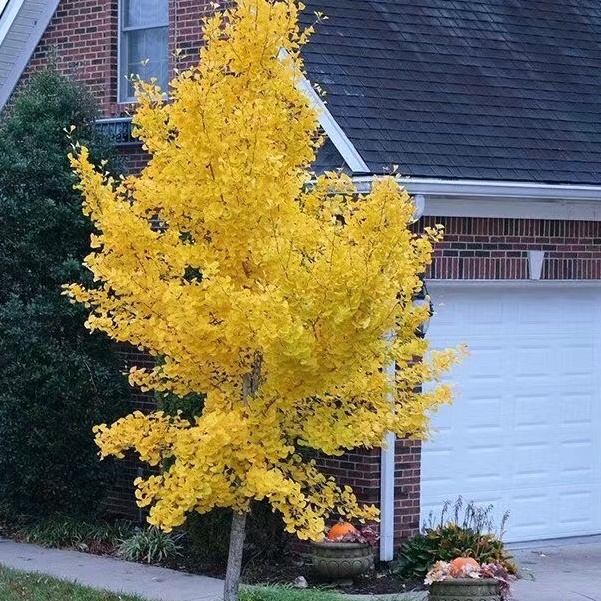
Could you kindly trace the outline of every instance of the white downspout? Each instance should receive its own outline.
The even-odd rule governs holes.
[[[388,562],[393,560],[394,552],[394,533],[395,527],[394,504],[395,497],[394,493],[395,475],[395,435],[391,432],[387,432],[385,439],[386,444],[381,451],[380,513],[380,560]]]
[[[389,431],[385,436],[384,446],[382,447],[381,454],[380,495],[380,561],[392,561],[394,554],[394,539],[395,523],[394,506],[395,496],[394,492],[395,484],[395,434]],[[391,382],[394,382],[395,376],[395,365],[393,362],[386,370]]]
[[[394,556],[395,512],[394,508],[395,496],[395,446],[396,438],[393,432],[388,432],[385,436],[385,440],[381,452],[380,497],[380,561],[392,561]],[[422,216],[425,206],[425,199],[421,193],[414,196],[415,212],[413,217],[416,222]],[[395,363],[391,363],[386,369],[390,382],[394,383],[396,375]],[[391,398],[391,404],[395,400]]]

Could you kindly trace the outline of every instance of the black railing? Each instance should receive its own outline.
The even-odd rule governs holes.
[[[99,132],[111,139],[117,147],[132,146],[137,146],[142,143],[132,136],[132,122],[131,117],[120,117],[118,118],[113,118],[99,119],[95,122]]]

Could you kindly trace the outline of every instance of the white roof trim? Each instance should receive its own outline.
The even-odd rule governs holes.
[[[2,14],[0,21],[0,45],[1,45],[15,19],[25,0],[8,0],[3,7],[4,11],[0,10],[0,14]]]
[[[3,109],[24,71],[36,47],[50,22],[53,15],[59,4],[59,0],[45,0],[41,9],[30,0],[9,0],[0,20],[0,58],[12,64],[9,72],[4,81],[0,82],[0,111]],[[12,28],[18,26],[22,32],[24,26],[29,34],[16,57],[12,55],[3,58],[3,44],[11,32]],[[23,9],[28,9],[29,15],[24,18]],[[31,18],[34,13],[39,15],[35,18]]]
[[[370,170],[365,162],[350,140],[327,108],[323,100],[311,84],[307,78],[303,76],[299,81],[297,85],[306,95],[309,99],[312,105],[317,109],[319,122],[329,138],[344,159],[350,170],[354,173],[369,173]]]
[[[523,182],[464,180],[451,180],[420,178],[399,177],[398,181],[412,194],[421,194],[428,198],[436,197],[443,198],[459,197],[484,198],[497,197],[521,199],[569,200],[576,200],[601,201],[601,186],[569,184],[550,184]],[[370,187],[375,176],[366,176],[353,178],[358,187]]]
[[[398,177],[398,182],[414,196],[417,208],[416,216],[465,217],[576,220],[601,221],[601,186],[560,184],[544,184],[517,182],[423,179]],[[358,190],[366,193],[371,187],[374,177],[353,177]]]
[[[322,98],[307,78],[303,74],[299,74],[297,85],[298,89],[304,92],[313,108],[317,109],[319,122],[325,132],[345,161],[350,170],[354,173],[369,173],[371,172],[367,165],[355,147],[331,114]],[[285,49],[280,49],[280,58],[288,56]]]

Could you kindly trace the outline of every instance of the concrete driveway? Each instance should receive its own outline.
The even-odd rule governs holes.
[[[514,584],[513,588],[515,601],[601,601],[601,535],[578,538],[553,540],[534,543],[508,545],[519,565],[525,577]]]

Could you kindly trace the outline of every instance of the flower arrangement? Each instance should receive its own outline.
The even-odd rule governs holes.
[[[341,520],[327,530],[325,538],[323,542],[338,543],[342,542],[355,543],[365,543],[371,546],[375,546],[380,537],[378,532],[372,525],[358,528],[349,523]]]
[[[510,586],[512,581],[516,579],[515,575],[510,574],[504,566],[497,563],[492,563],[480,564],[474,559],[470,557],[458,557],[449,562],[441,561],[437,561],[432,567],[427,574],[424,583],[430,585],[433,583],[453,579],[494,579],[498,582],[501,594],[501,598],[506,601],[510,596]]]

